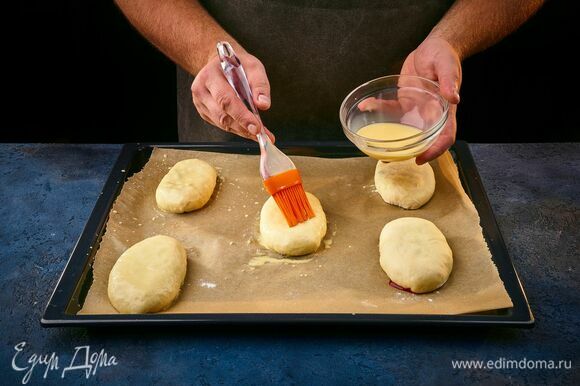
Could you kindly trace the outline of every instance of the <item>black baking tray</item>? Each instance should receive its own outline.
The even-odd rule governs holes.
[[[111,207],[127,178],[143,168],[155,147],[198,150],[214,152],[248,154],[259,154],[259,149],[254,143],[231,142],[223,143],[167,144],[128,144],[124,145],[86,225],[72,252],[67,264],[46,307],[41,323],[44,327],[65,326],[177,325],[276,323],[319,324],[331,323],[364,324],[462,326],[493,326],[532,327],[534,320],[523,287],[508,253],[467,143],[459,141],[450,149],[458,168],[461,181],[466,192],[473,202],[479,214],[482,228],[493,258],[513,304],[512,308],[469,314],[453,315],[401,314],[370,314],[291,313],[284,314],[252,313],[148,314],[131,315],[123,314],[95,315],[78,315],[92,281],[92,263],[105,229]],[[349,142],[305,142],[277,144],[286,154],[336,158],[363,156],[361,152]]]

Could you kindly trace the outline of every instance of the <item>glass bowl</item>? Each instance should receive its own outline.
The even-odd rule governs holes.
[[[339,114],[344,133],[361,151],[373,158],[385,161],[398,161],[413,158],[425,151],[439,136],[448,119],[449,103],[441,96],[438,83],[425,78],[407,75],[391,75],[372,80],[357,87],[342,102]]]

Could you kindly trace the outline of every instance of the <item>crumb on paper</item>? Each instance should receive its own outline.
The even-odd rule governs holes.
[[[118,213],[117,210],[113,210],[112,213],[117,214]]]
[[[303,259],[296,259],[285,257],[274,257],[262,254],[262,251],[257,251],[255,256],[250,259],[247,266],[254,267],[258,267],[263,266],[267,264],[279,264],[290,265],[294,267],[298,264],[309,263],[313,258]],[[308,274],[302,274],[299,276],[308,276]]]
[[[234,244],[233,240],[232,242],[231,240],[229,243],[230,246]]]
[[[367,300],[363,300],[362,302],[361,300],[361,304],[366,307],[377,308],[378,308],[378,305],[372,303]]]
[[[327,240],[323,240],[324,245],[325,249],[329,249],[333,243],[333,240],[331,239],[325,239]]]
[[[216,288],[217,286],[217,284],[211,282],[207,282],[202,280],[199,281],[201,282],[200,285],[201,287],[210,288]]]

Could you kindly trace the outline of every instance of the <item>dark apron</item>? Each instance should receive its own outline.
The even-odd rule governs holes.
[[[266,69],[271,86],[271,109],[261,114],[264,123],[276,136],[278,140],[345,140],[338,116],[339,107],[345,96],[358,85],[376,77],[398,73],[406,56],[419,45],[452,4],[453,0],[361,0],[357,1],[339,0],[206,0],[201,2],[222,27],[232,35],[249,52],[261,60]],[[225,132],[203,121],[193,106],[190,89],[194,77],[177,67],[177,87],[179,140],[183,142],[244,140],[239,137]]]

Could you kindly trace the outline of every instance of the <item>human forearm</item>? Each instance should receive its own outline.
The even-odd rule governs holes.
[[[134,27],[154,45],[172,60],[191,73],[196,74],[204,67],[210,58],[216,54],[216,42],[223,40],[228,40],[238,52],[244,51],[229,34],[218,24],[196,0],[166,0],[162,1],[154,0],[114,0]]]
[[[201,117],[208,122],[226,131],[255,140],[257,133],[264,129],[274,142],[273,136],[255,115],[250,112],[236,94],[223,75],[216,49],[216,42],[225,40],[231,44],[244,67],[254,96],[254,103],[261,111],[270,108],[270,85],[264,67],[258,59],[247,52],[226,32],[196,0],[114,0],[133,26],[168,57],[196,77],[191,85],[192,101]]]
[[[437,37],[442,38],[451,44],[457,52],[460,58],[464,59],[469,56],[485,49],[496,43],[515,30],[540,8],[544,0],[458,0],[431,32],[430,37]]]

